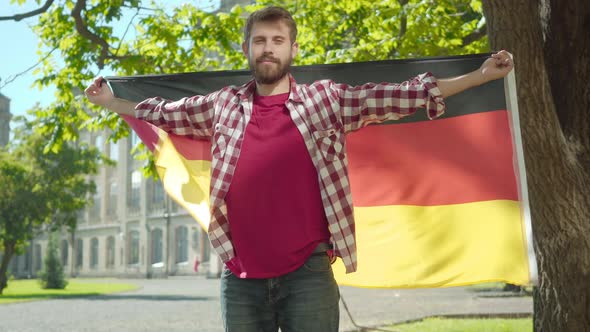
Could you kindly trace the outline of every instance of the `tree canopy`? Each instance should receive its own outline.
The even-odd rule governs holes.
[[[38,22],[33,28],[40,39],[40,66],[35,69],[37,87],[55,86],[57,90],[55,103],[42,109],[33,110],[35,115],[43,119],[42,131],[50,134],[49,146],[57,149],[65,141],[77,138],[79,128],[100,129],[107,127],[115,130],[112,138],[117,139],[127,134],[128,128],[118,116],[90,107],[95,113],[86,112],[89,106],[79,94],[96,75],[137,75],[219,70],[246,69],[247,63],[240,46],[243,41],[243,25],[248,14],[258,8],[275,3],[267,0],[243,7],[235,5],[229,12],[208,13],[189,3],[174,7],[153,1],[101,1],[67,0],[55,1],[47,0],[38,10],[0,18],[0,20],[17,20],[31,16],[38,16]],[[424,1],[410,0],[386,0],[296,1],[292,0],[280,3],[291,11],[298,24],[300,51],[294,65],[302,65],[486,52],[488,48],[481,1],[463,0]]]

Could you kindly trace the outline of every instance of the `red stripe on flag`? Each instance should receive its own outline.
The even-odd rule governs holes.
[[[177,150],[182,156],[188,160],[206,160],[211,161],[211,143],[209,140],[201,139],[197,140],[170,134],[169,137],[172,142]]]
[[[150,151],[154,151],[159,141],[158,128],[145,121],[142,121],[130,116],[122,115],[122,117],[133,130]]]
[[[197,140],[171,134],[168,134],[168,136],[181,156],[188,160],[211,160],[210,150],[211,144],[209,140]],[[159,138],[159,133],[160,129],[145,121],[142,121],[132,117],[127,116],[123,116],[124,120],[128,123],[149,150],[153,152],[158,144]]]
[[[347,146],[353,201],[356,206],[411,205],[431,206],[501,199],[518,200],[516,179],[513,167],[513,150],[507,112],[502,110],[428,121],[388,125],[373,125],[348,135]]]

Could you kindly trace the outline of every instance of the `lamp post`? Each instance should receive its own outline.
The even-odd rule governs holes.
[[[170,236],[170,225],[171,221],[170,200],[169,195],[165,193],[164,198],[165,207],[164,212],[164,216],[166,224],[166,239],[165,262],[165,276],[168,277],[170,271],[169,267],[170,263],[170,243],[171,245]]]

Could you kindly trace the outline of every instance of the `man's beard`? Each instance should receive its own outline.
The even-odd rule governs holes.
[[[283,64],[281,60],[268,55],[264,55],[253,61],[249,61],[249,63],[252,74],[257,82],[260,84],[272,84],[277,82],[282,79],[285,75],[289,73],[292,61],[292,57],[288,59],[287,63]],[[269,61],[274,63],[272,64],[262,64],[263,61]]]

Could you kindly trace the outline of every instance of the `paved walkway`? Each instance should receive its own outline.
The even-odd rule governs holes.
[[[137,284],[142,287],[138,291],[85,298],[61,299],[0,305],[0,331],[16,331],[20,332],[35,331],[122,331],[126,332],[139,331],[146,332],[157,331],[178,332],[183,331],[222,332],[219,310],[219,280],[200,277],[175,277],[167,279],[117,279],[111,281]],[[468,315],[509,314],[524,315],[532,313],[532,301],[531,297],[509,296],[492,296],[488,293],[478,293],[468,288],[420,289],[405,290],[381,289],[364,289],[348,287],[341,287],[341,293],[356,323],[361,326],[380,326],[391,323],[419,319],[424,317],[440,315]],[[341,304],[341,331],[357,331]]]

